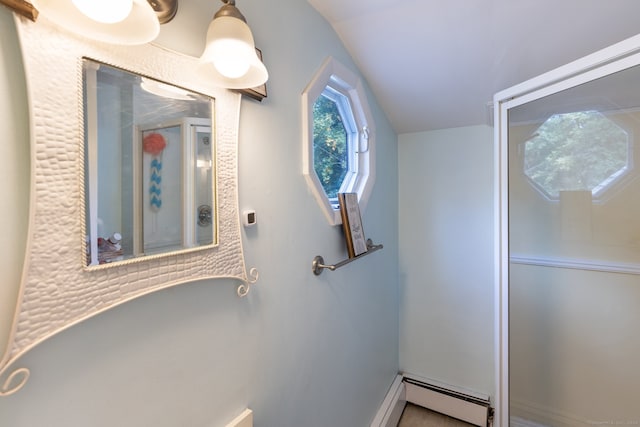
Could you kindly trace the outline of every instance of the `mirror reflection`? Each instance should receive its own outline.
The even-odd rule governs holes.
[[[213,99],[196,93],[88,59],[83,59],[85,148],[85,202],[86,266],[93,266],[188,249],[206,247],[216,243],[215,171],[214,142],[212,136],[212,117]]]

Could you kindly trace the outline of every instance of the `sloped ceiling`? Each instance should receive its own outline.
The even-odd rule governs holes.
[[[488,123],[488,106],[495,93],[610,45],[640,33],[640,0],[398,0],[394,1],[368,0],[308,0],[311,5],[330,22],[368,82],[385,113],[398,133],[406,133]]]

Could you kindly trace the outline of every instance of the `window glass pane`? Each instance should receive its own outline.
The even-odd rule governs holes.
[[[604,115],[597,111],[580,111],[553,115],[542,124],[525,144],[524,161],[524,174],[551,199],[558,199],[560,191],[575,191],[584,190],[591,191],[594,196],[614,181],[626,171],[629,164],[629,138],[627,132]]]
[[[348,151],[347,134],[340,111],[335,101],[322,94],[316,100],[313,107],[313,137],[314,169],[327,195],[331,199],[336,197],[348,170]]]

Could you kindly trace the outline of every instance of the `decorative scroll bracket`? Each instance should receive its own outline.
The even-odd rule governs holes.
[[[356,257],[350,258],[339,262],[335,264],[328,265],[324,264],[324,260],[322,256],[319,255],[314,258],[312,262],[312,271],[317,277],[321,274],[324,269],[329,269],[330,271],[334,271],[339,268],[354,261],[372,253],[378,250],[383,248],[382,243],[377,245],[373,243],[371,239],[367,239],[367,252],[364,253]]]
[[[238,286],[237,291],[237,295],[240,297],[244,297],[250,292],[251,286],[255,284],[259,278],[259,274],[257,268],[252,268],[249,272],[248,278],[243,283]]]

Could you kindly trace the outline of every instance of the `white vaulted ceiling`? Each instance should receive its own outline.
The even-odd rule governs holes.
[[[381,0],[308,0],[332,25],[368,82],[378,101],[398,133],[405,133],[488,123],[487,104],[491,102],[494,93],[632,36],[640,33],[640,1],[634,0]]]

